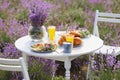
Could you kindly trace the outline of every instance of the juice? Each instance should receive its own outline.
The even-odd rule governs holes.
[[[49,26],[48,29],[49,40],[52,41],[54,41],[55,37],[55,33],[56,29],[55,26]]]
[[[66,42],[68,42],[72,43],[72,45],[73,47],[74,37],[73,35],[67,35],[66,38]]]

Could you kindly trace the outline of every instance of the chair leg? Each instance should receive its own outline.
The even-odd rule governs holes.
[[[87,72],[86,80],[90,80],[90,71],[91,73],[90,64],[89,62]]]
[[[28,71],[28,56],[24,53],[22,53],[23,58],[26,66],[27,68]]]
[[[30,80],[28,70],[25,62],[23,58],[21,58],[22,70],[24,78],[24,79],[23,80],[25,79],[26,80],[26,79],[29,80]]]
[[[92,59],[94,55],[94,53],[93,53],[89,55],[89,60],[88,67],[87,71],[86,80],[90,80],[91,76],[91,72],[90,74],[91,71],[91,68],[93,64],[93,59]]]

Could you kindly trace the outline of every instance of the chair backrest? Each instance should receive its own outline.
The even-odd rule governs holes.
[[[99,10],[96,10],[95,17],[94,26],[93,31],[93,35],[100,37],[99,36],[99,32],[97,23],[100,22],[105,22],[116,23],[120,23],[120,14],[111,13],[99,12]]]
[[[25,80],[30,80],[29,77],[29,76],[26,65],[23,58],[21,57],[18,59],[12,59],[0,58],[0,70],[13,71],[21,71],[23,73],[24,79]]]

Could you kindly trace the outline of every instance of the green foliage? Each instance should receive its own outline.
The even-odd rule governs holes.
[[[90,80],[107,80],[105,79],[110,80],[115,80],[113,79],[118,80],[120,79],[120,71],[119,70],[115,72],[110,71],[112,70],[107,70],[105,71],[101,70],[96,73],[92,72],[92,75]],[[96,75],[97,74],[99,75]]]
[[[4,32],[2,32],[0,36],[1,39],[0,40],[4,42],[11,42],[11,40],[8,35]]]
[[[27,10],[23,10],[22,12],[17,14],[16,18],[18,21],[23,20],[28,20],[28,14]]]
[[[112,6],[111,5],[112,9],[112,12],[115,13],[120,13],[120,7],[119,3],[120,5],[120,0],[114,0],[113,3],[114,7]]]
[[[42,80],[52,80],[52,76],[46,74],[44,70],[41,69],[42,64],[41,64],[35,60],[33,60],[33,62],[34,66],[30,67],[29,68],[29,72],[31,77],[29,78],[32,80],[39,80],[37,79]]]
[[[94,56],[94,59],[95,63],[94,61],[93,65],[90,76],[91,76],[91,79],[89,80],[107,80],[105,79],[112,80],[119,80],[120,78],[120,68],[118,67],[119,65],[118,66],[119,62],[120,58],[119,59],[120,56],[119,55],[116,57],[112,55],[105,55],[101,54],[97,54]],[[117,64],[117,69],[116,67]]]
[[[107,44],[111,45],[112,41],[111,42],[111,38],[115,39],[117,37],[114,29],[114,26],[112,26],[110,27],[109,23],[102,23],[102,22],[97,26],[99,26],[99,30],[100,36],[105,42],[105,44]]]
[[[9,5],[9,9],[12,8],[18,9],[17,8],[17,7],[20,3],[20,0],[10,0],[8,1],[12,2],[10,6]]]
[[[0,80],[9,80],[10,78],[11,72],[7,71],[4,71],[0,70]]]
[[[47,1],[54,2],[54,0],[45,0]]]
[[[72,1],[71,3],[71,4],[65,4],[63,0],[62,0],[58,3],[60,4],[56,3],[57,4],[60,6],[61,6],[61,7],[54,11],[53,12],[51,15],[50,20],[49,19],[48,24],[58,25],[65,24],[63,25],[68,24],[70,25],[75,23],[81,25],[79,26],[84,26],[84,23],[87,17],[87,15],[83,10],[83,9],[80,4],[77,4],[77,2],[80,3],[81,1],[76,0],[78,1],[73,1],[75,2]],[[73,2],[73,5],[72,3]]]
[[[4,21],[7,17],[7,15],[5,13],[1,12],[0,13],[0,19],[1,17]]]
[[[117,71],[115,75],[116,79],[117,80],[119,80],[120,78],[120,71]]]
[[[73,8],[74,9],[69,9],[68,15],[66,16],[70,17],[71,20],[69,21],[74,23],[71,24],[76,23],[80,24],[80,26],[84,26],[85,16],[86,16],[82,9],[82,8],[75,9]]]
[[[52,78],[54,79],[51,80],[64,80],[66,79],[61,76],[57,77],[58,76]]]
[[[99,10],[100,12],[104,12],[105,10],[104,6],[101,6],[101,4],[95,4],[97,5],[93,6],[92,10],[94,11]]]
[[[57,26],[59,24],[60,26],[61,23],[66,24],[71,24],[76,23],[82,25],[80,26],[84,26],[84,22],[86,18],[85,19],[85,15],[80,7],[79,9],[70,8],[69,10],[62,12],[58,15],[55,17],[54,18],[53,20],[55,20],[53,22],[51,19],[51,23],[52,22],[56,23]]]
[[[112,74],[111,70],[107,70],[106,72],[104,71],[100,71],[99,76],[100,74],[100,80],[106,80],[104,79],[113,80],[114,79],[114,75]],[[108,78],[108,76],[109,76],[109,77]]]

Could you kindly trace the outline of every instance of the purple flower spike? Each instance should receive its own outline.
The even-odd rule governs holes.
[[[114,67],[114,69],[119,69],[120,67],[120,61],[117,61],[117,62]]]
[[[52,5],[51,4],[46,2],[47,1],[38,0],[35,1],[33,0],[28,1],[30,0],[24,0],[26,1],[22,0],[20,1],[24,4],[22,5],[27,8],[29,12],[29,16],[31,23],[32,26],[37,27],[42,26],[46,19],[49,15],[50,14]]]
[[[111,67],[115,64],[116,60],[116,58],[114,56],[110,55],[108,55],[106,59],[107,65]]]

